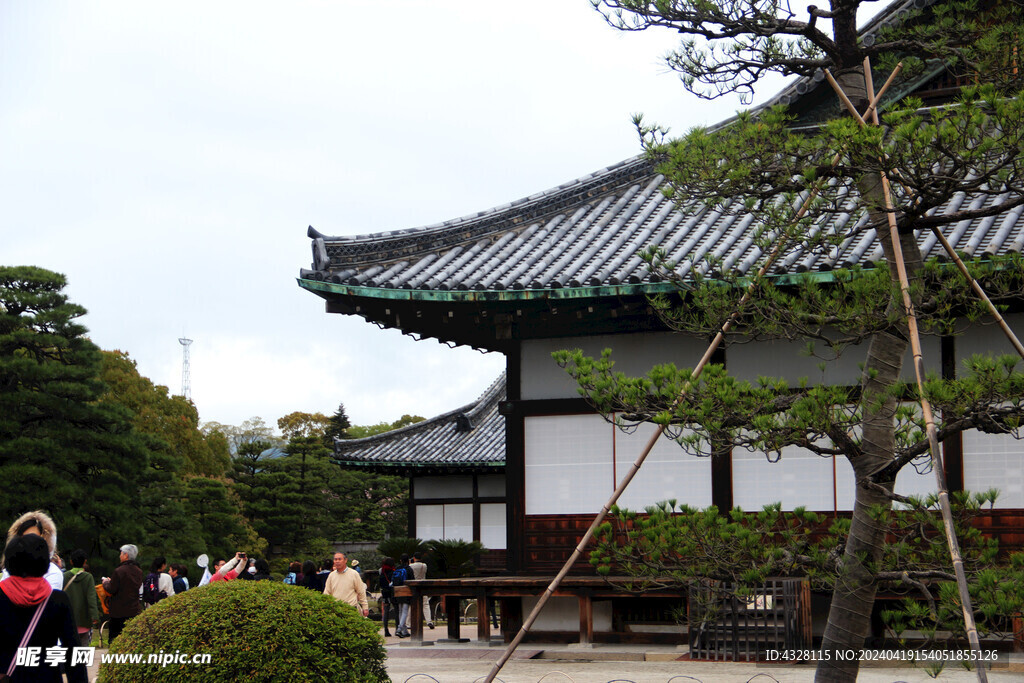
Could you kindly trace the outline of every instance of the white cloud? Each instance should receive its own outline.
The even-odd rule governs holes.
[[[295,285],[298,269],[309,265],[308,223],[328,234],[350,234],[422,226],[486,209],[563,183],[640,152],[628,118],[637,110],[678,129],[725,118],[736,105],[695,101],[657,61],[676,38],[670,33],[621,34],[608,27],[586,2],[476,3],[414,0],[349,3],[325,2],[105,2],[0,2],[0,262],[43,266],[67,274],[71,298],[91,311],[83,321],[102,348],[126,350],[153,381],[180,390],[180,335],[193,337],[192,390],[203,419],[235,423],[257,414],[270,422],[292,410],[332,412],[341,400],[357,425],[391,420],[409,412],[429,416],[472,402],[502,370],[503,358],[411,339],[348,317],[324,314],[323,301]]]

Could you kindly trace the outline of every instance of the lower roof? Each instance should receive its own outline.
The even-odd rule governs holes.
[[[499,405],[506,395],[505,375],[503,373],[484,393],[478,401],[433,418],[378,435],[359,439],[336,439],[333,462],[343,467],[393,474],[503,473],[505,465],[505,418],[499,413]]]

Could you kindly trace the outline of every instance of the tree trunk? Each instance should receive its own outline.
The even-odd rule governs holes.
[[[873,505],[890,506],[892,501],[885,494],[893,491],[894,481],[876,481],[885,491],[869,485],[874,474],[893,462],[895,446],[895,401],[890,398],[879,404],[879,396],[885,394],[899,380],[902,362],[909,345],[905,323],[872,337],[867,354],[862,380],[862,455],[849,458],[857,481],[852,521],[831,603],[822,643],[823,660],[818,662],[815,679],[816,683],[856,681],[859,664],[856,657],[843,656],[847,651],[860,652],[870,631],[870,619],[877,590],[871,567],[881,559],[887,528],[872,519],[869,512]],[[899,236],[908,272],[912,278],[921,266],[920,250],[912,233]],[[888,227],[878,230],[894,287],[894,295],[898,298],[899,284]],[[882,193],[880,179],[875,175],[859,183],[860,194],[873,206],[881,205]],[[903,309],[899,298],[888,301],[889,310]],[[885,219],[884,212],[871,211],[872,220]]]

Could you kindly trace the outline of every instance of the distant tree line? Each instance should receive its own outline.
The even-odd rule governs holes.
[[[350,428],[360,437],[386,430],[387,425],[352,427],[342,404],[333,416],[295,412],[278,419],[279,436],[257,417],[236,426],[201,422],[194,404],[143,377],[126,351],[100,351],[77,320],[87,312],[65,295],[66,277],[39,267],[0,267],[0,524],[34,508],[48,511],[58,524],[58,549],[63,552],[83,547],[100,573],[111,570],[120,544],[138,544],[143,562],[156,555],[187,560],[203,553],[227,558],[238,549],[273,558],[321,557],[335,540],[378,540],[405,533],[407,486],[405,479],[343,470],[331,463],[333,438],[348,438]],[[397,426],[423,419],[403,415]]]

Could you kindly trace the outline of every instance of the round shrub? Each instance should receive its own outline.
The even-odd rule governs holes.
[[[353,607],[313,591],[276,582],[238,580],[196,588],[157,603],[130,621],[110,649],[110,654],[141,654],[144,661],[151,655],[166,655],[154,663],[103,663],[98,674],[100,682],[189,681],[327,681],[390,682],[384,664],[386,656],[377,623],[364,618]],[[180,661],[197,654],[211,654],[209,664]]]

